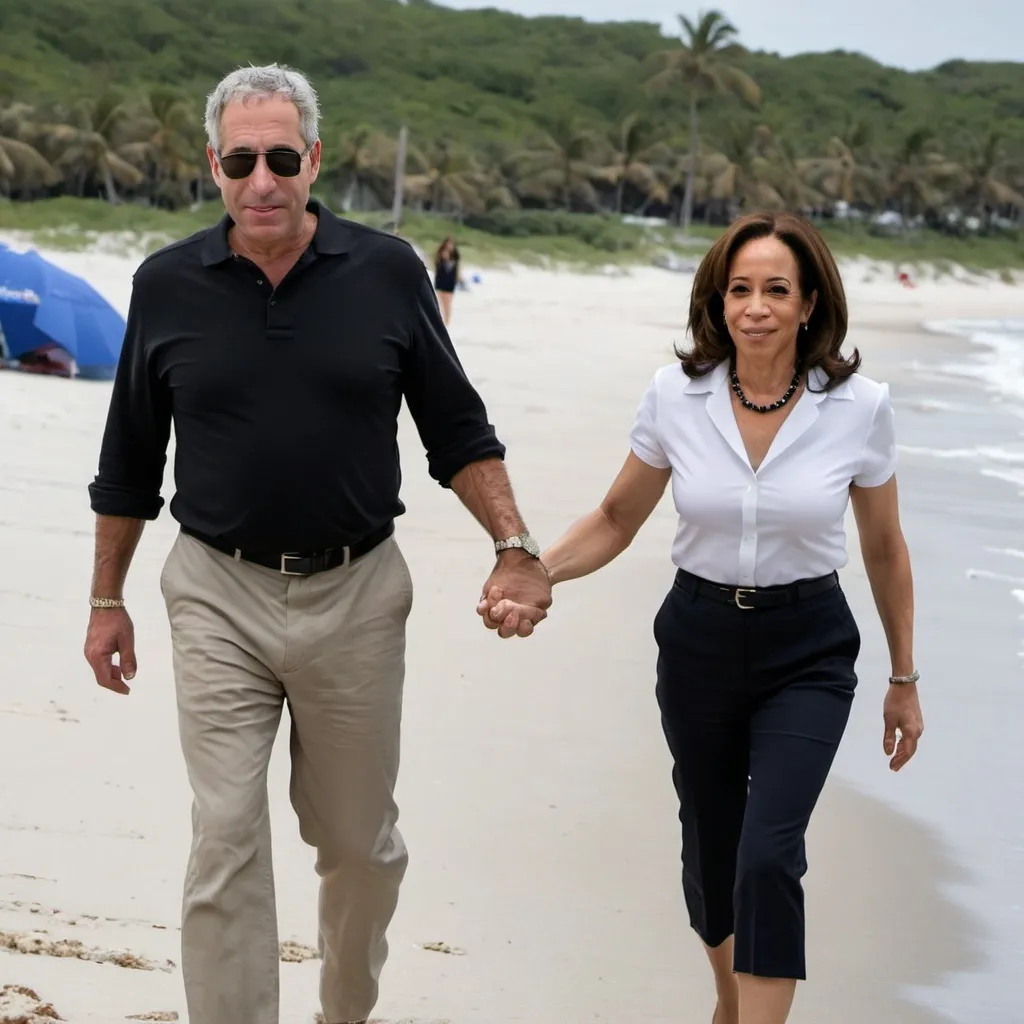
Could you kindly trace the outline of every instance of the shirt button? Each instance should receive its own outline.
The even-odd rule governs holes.
[[[257,284],[262,286],[264,283],[263,279],[258,279],[257,282]]]
[[[271,300],[270,305],[272,306],[276,305],[276,300]]]

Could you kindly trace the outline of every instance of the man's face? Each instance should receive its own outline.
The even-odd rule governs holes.
[[[258,243],[270,243],[291,238],[300,232],[311,186],[318,174],[322,144],[318,140],[309,152],[302,157],[297,176],[288,176],[271,168],[276,158],[257,157],[252,172],[240,178],[229,177],[215,152],[208,145],[207,153],[214,180],[221,192],[225,208],[243,235]],[[219,136],[221,150],[219,157],[225,159],[233,154],[264,153],[275,150],[288,150],[301,155],[306,147],[301,135],[299,111],[295,104],[283,98],[274,96],[233,101],[226,106],[221,116]],[[294,162],[294,157],[283,156],[283,163]]]

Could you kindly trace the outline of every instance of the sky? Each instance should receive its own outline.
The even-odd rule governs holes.
[[[439,0],[447,6],[463,9],[495,7],[530,16],[557,14],[582,17],[592,20],[638,20],[658,23],[674,36],[678,36],[677,12],[694,16],[701,9],[720,9],[740,31],[740,41],[749,48],[787,54],[842,49],[864,53],[885,64],[915,70],[929,68],[952,58],[986,61],[1024,61],[1024,3],[1019,0],[863,0],[841,7],[828,0],[705,0],[693,4],[683,0]]]

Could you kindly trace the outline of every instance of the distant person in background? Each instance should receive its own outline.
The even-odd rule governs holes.
[[[446,325],[450,323],[454,293],[460,281],[459,267],[460,255],[454,239],[449,235],[443,241],[435,254],[434,263],[434,286],[438,296],[443,318]]]
[[[855,668],[862,639],[837,574],[847,563],[844,515],[852,503],[864,566],[890,650],[891,672],[884,690],[882,747],[897,772],[914,756],[923,727],[913,650],[914,601],[911,562],[899,519],[894,422],[888,387],[859,374],[860,354],[841,355],[847,328],[847,305],[838,269],[820,234],[805,220],[785,214],[753,214],[736,221],[705,255],[694,279],[688,320],[694,346],[655,373],[638,407],[626,461],[600,507],[578,521],[541,556],[553,585],[592,574],[624,552],[670,486],[679,518],[671,553],[675,578],[655,618],[657,700],[670,753],[682,827],[682,885],[691,926],[702,940],[715,978],[719,1000],[712,1024],[785,1024],[798,982],[806,977],[804,900],[805,832],[841,741],[858,684]],[[478,610],[489,627],[521,635],[521,620],[543,617],[495,592],[483,596]]]

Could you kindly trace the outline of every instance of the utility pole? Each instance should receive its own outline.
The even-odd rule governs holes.
[[[404,202],[404,184],[408,139],[408,129],[404,124],[400,130],[397,149],[394,186],[393,227],[393,233],[399,234]]]

